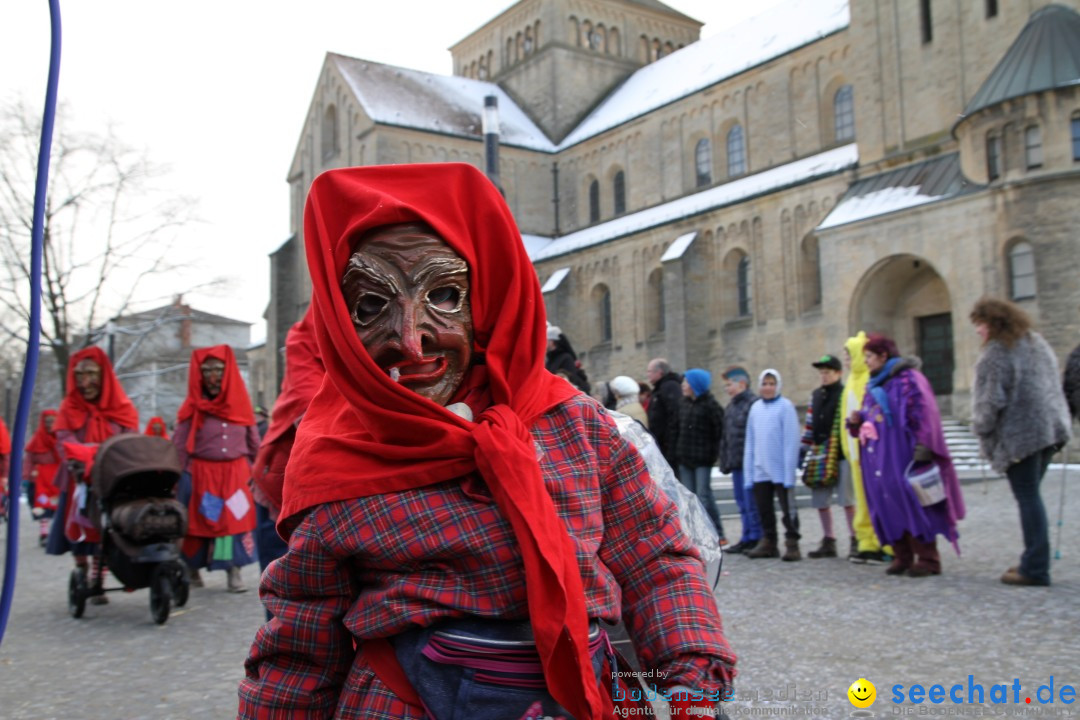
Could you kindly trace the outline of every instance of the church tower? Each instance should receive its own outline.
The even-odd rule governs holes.
[[[525,110],[553,142],[559,143],[612,89],[641,67],[698,40],[702,23],[678,12],[656,0],[522,0],[450,48],[456,75],[497,83]]]

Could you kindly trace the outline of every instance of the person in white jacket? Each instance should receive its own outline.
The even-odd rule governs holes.
[[[752,490],[764,533],[760,541],[746,556],[751,559],[780,557],[774,503],[774,497],[779,501],[785,533],[785,551],[781,559],[788,561],[801,560],[799,545],[799,522],[794,494],[797,473],[801,428],[795,406],[781,394],[782,378],[777,370],[769,368],[759,375],[759,400],[752,405],[748,418],[743,467],[745,482]]]

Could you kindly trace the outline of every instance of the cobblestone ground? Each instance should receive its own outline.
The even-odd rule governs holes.
[[[1080,470],[1069,471],[1060,558],[1053,563],[1051,588],[1016,588],[1000,584],[999,575],[1016,562],[1021,542],[1017,511],[1005,480],[964,485],[969,517],[961,524],[962,557],[943,547],[944,574],[924,579],[887,577],[882,566],[856,566],[841,558],[793,563],[728,556],[717,593],[728,636],[739,657],[737,700],[726,707],[729,717],[849,717],[854,710],[845,693],[852,682],[865,677],[877,686],[878,699],[869,712],[881,718],[932,714],[1009,716],[1039,711],[1042,716],[1080,715],[1080,704],[1062,705],[1059,695],[1064,685],[1080,687]],[[150,619],[148,590],[111,594],[108,606],[88,606],[83,620],[74,620],[67,614],[66,583],[71,559],[44,556],[23,508],[18,586],[8,630],[0,649],[0,717],[7,719],[233,718],[243,658],[264,615],[255,593],[227,594],[223,572],[209,574],[206,588],[193,591],[187,607],[175,610],[166,625],[156,627]],[[892,704],[893,686],[963,685],[966,704],[968,676],[985,688],[985,705]],[[1062,470],[1050,471],[1042,489],[1051,519],[1051,540],[1056,544]],[[816,546],[821,534],[816,512],[802,509],[803,553]],[[1020,705],[991,705],[991,685],[1008,683],[1011,702],[1013,680],[1021,681]],[[1039,706],[1035,691],[1053,676],[1056,704]],[[738,538],[738,519],[724,518],[728,537]],[[250,586],[255,579],[252,566],[244,570]],[[835,527],[843,528],[842,514],[835,509]]]

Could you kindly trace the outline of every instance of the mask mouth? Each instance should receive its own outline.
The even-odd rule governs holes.
[[[393,380],[405,384],[421,384],[433,382],[441,378],[447,370],[447,362],[444,356],[437,356],[432,358],[423,358],[422,362],[402,361],[396,363],[389,368],[388,373]]]

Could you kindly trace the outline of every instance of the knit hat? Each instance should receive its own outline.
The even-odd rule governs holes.
[[[724,371],[722,375],[723,378],[735,382],[745,382],[748,386],[750,382],[750,376],[748,371],[744,368],[740,366],[731,366]]]
[[[617,398],[636,397],[639,395],[640,388],[637,382],[628,376],[617,376],[609,382],[609,387]]]
[[[546,334],[547,339],[553,341],[558,340],[562,333],[561,329],[557,326],[548,324]]]
[[[694,393],[695,397],[702,395],[710,389],[711,383],[711,375],[707,370],[696,368],[686,370],[685,376],[684,376]]]

